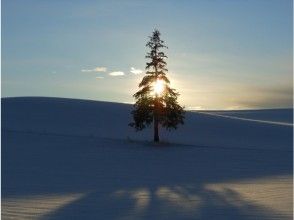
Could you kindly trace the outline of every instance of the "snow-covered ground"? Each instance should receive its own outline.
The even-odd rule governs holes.
[[[292,109],[248,111],[190,112],[186,113],[186,124],[173,132],[160,131],[164,143],[152,144],[152,129],[137,133],[129,127],[131,106],[124,104],[55,98],[8,98],[2,99],[2,219],[292,219],[293,192],[292,183],[292,132],[293,126]]]
[[[233,119],[242,120],[252,121],[271,124],[276,124],[280,125],[293,126],[293,111],[290,109],[267,109],[265,110],[250,110],[228,111],[209,111],[203,112],[201,113],[207,114],[229,118]]]

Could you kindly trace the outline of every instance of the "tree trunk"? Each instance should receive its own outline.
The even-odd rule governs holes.
[[[159,142],[159,125],[158,120],[156,115],[155,114],[154,121],[154,142]]]
[[[156,94],[154,109],[154,142],[159,142],[159,128],[158,113],[158,98]]]

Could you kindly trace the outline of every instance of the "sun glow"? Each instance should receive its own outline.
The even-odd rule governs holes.
[[[164,93],[165,86],[165,82],[162,80],[156,80],[156,82],[155,82],[153,87],[154,89],[155,94],[159,96],[162,95],[163,91]]]

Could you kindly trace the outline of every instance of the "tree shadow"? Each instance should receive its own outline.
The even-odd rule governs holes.
[[[206,189],[200,186],[194,187],[169,187],[165,186],[152,190],[145,187],[127,190],[119,190],[102,195],[101,192],[94,192],[79,200],[69,204],[43,217],[45,219],[126,219],[237,219],[241,220],[250,219],[271,219],[277,217],[282,220],[284,216],[269,208],[247,201],[237,192],[228,188],[224,189],[222,192],[218,192]]]
[[[268,208],[245,198],[240,192],[227,186],[216,190],[206,186],[211,183],[217,184],[227,182],[278,176],[283,175],[292,176],[292,155],[285,151],[215,149],[191,147],[152,148],[138,143],[126,143],[114,140],[66,137],[59,137],[47,135],[2,132],[2,206],[4,212],[7,199],[25,199],[31,196],[60,195],[78,193],[84,194],[76,199],[60,205],[49,213],[42,214],[41,219],[242,219],[265,219],[289,217]]]

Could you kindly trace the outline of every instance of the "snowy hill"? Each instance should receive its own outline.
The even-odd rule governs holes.
[[[136,132],[128,125],[131,121],[131,105],[117,103],[55,98],[7,98],[2,100],[2,127],[6,130],[62,134],[91,136],[107,138],[141,140],[152,140],[152,130],[148,130],[141,132]],[[174,132],[161,131],[162,139],[166,142],[196,145],[227,147],[264,148],[268,149],[273,148],[287,148],[292,142],[292,132],[289,128],[293,127],[292,109],[273,112],[273,110],[265,110],[259,115],[254,111],[244,111],[215,112],[188,112],[186,115],[185,125]],[[242,118],[247,117],[254,119],[271,114],[271,118],[265,121],[229,120],[219,115],[239,115],[243,112]],[[279,117],[280,121],[272,120]],[[281,127],[278,123],[282,123]]]
[[[142,132],[136,132],[127,125],[131,120],[131,105],[115,103],[57,98],[32,97],[2,98],[2,219],[169,219],[292,219],[292,149],[293,109],[268,110],[187,112],[184,126],[173,132],[159,131],[164,144],[152,144],[152,130],[148,129]]]

